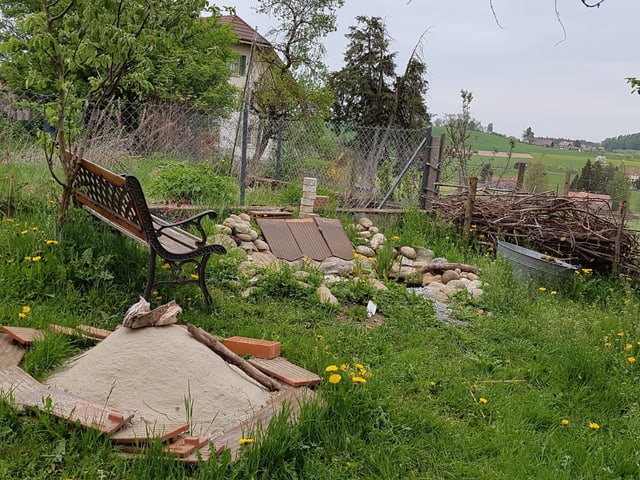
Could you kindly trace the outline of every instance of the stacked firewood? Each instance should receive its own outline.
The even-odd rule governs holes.
[[[638,237],[636,232],[620,224],[624,217],[617,214],[603,215],[593,211],[585,200],[557,196],[553,194],[507,196],[503,195],[478,195],[475,199],[471,213],[471,232],[489,245],[495,246],[499,239],[529,248],[554,257],[560,260],[604,273],[616,272],[640,278],[640,262]],[[463,225],[469,202],[467,193],[442,196],[433,200],[432,209],[440,213],[453,225]]]

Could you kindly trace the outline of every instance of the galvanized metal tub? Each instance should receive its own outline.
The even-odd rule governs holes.
[[[524,282],[532,280],[549,281],[558,282],[565,279],[579,267],[573,265],[535,251],[517,245],[499,240],[497,250],[498,254],[506,258],[512,267],[514,278],[519,281]]]

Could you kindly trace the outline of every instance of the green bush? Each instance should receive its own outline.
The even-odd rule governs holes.
[[[238,194],[238,188],[235,178],[217,175],[212,167],[207,163],[200,163],[196,164],[173,162],[166,162],[161,165],[158,173],[152,178],[150,187],[153,194],[174,202],[195,203],[221,207],[230,205],[236,201]]]

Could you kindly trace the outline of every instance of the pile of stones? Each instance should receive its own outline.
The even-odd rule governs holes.
[[[304,269],[315,268],[323,272],[324,282],[317,292],[323,302],[338,303],[328,287],[334,282],[360,280],[364,279],[377,289],[387,288],[376,276],[376,252],[389,241],[368,217],[362,217],[352,226],[363,240],[362,244],[355,247],[354,260],[346,260],[336,257],[330,257],[319,262],[306,258],[290,262],[276,258],[270,251],[267,243],[260,239],[257,231],[252,227],[250,216],[244,213],[227,217],[217,228],[216,242],[222,244],[229,249],[239,248],[248,254],[240,267],[243,273],[251,277],[251,283],[256,283],[261,267],[277,268],[281,265],[287,263],[298,273],[300,282],[304,282]],[[393,259],[387,277],[410,287],[419,287],[422,295],[435,301],[446,303],[457,293],[466,291],[475,298],[483,294],[482,282],[476,273],[459,267],[449,269],[450,264],[446,258],[436,257],[433,251],[421,246],[398,245],[393,248],[392,255]],[[251,289],[244,294],[251,294]]]

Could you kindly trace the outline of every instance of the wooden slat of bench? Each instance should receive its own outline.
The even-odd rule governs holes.
[[[163,229],[162,231],[162,235],[158,236],[158,239],[166,250],[173,253],[185,254],[189,253],[198,248],[195,242],[200,241],[200,238],[178,227]],[[168,224],[157,217],[151,216],[156,230],[161,226],[167,225]]]

